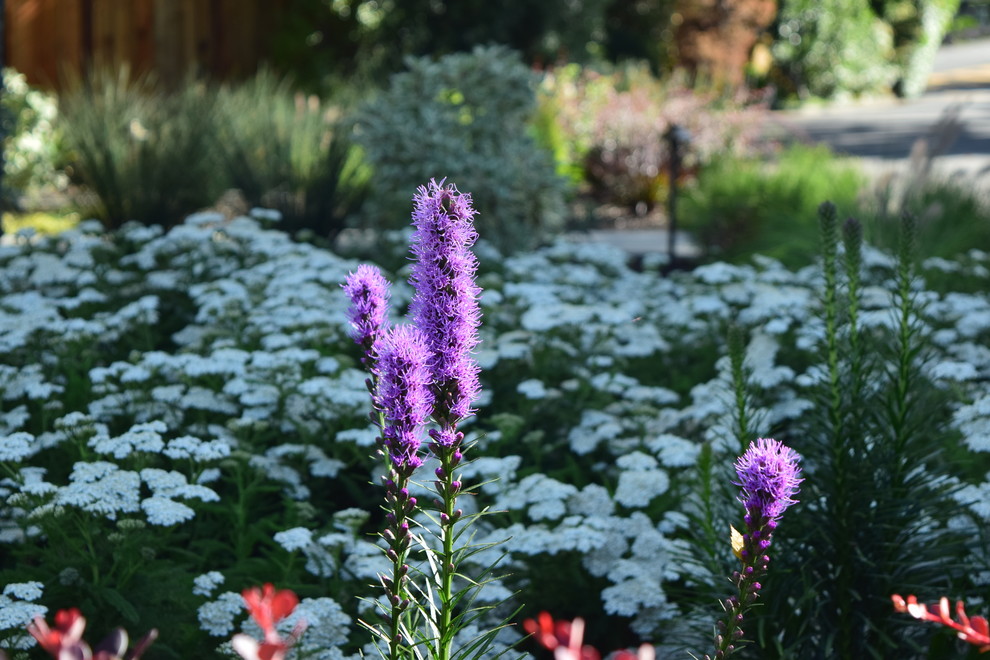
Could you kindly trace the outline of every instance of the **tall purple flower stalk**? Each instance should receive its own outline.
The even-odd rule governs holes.
[[[479,367],[472,353],[479,343],[480,289],[474,280],[478,262],[470,249],[478,237],[473,224],[474,211],[469,194],[461,194],[454,185],[432,180],[419,188],[414,198],[412,252],[415,259],[410,280],[414,290],[409,312],[410,325],[388,330],[388,283],[377,269],[364,265],[348,277],[344,288],[351,301],[349,315],[355,341],[365,349],[363,361],[371,370],[369,385],[376,406],[373,418],[382,430],[379,447],[388,460],[388,473],[385,478],[388,524],[383,534],[393,566],[392,575],[380,577],[391,605],[385,617],[389,630],[378,630],[381,637],[388,640],[390,660],[409,655],[410,640],[405,636],[409,601],[407,556],[410,542],[408,518],[416,506],[416,499],[408,494],[409,479],[424,460],[419,451],[422,428],[431,416],[437,427],[430,430],[429,448],[439,461],[435,483],[438,535],[443,547],[435,559],[437,587],[427,590],[437,594],[437,603],[421,609],[432,619],[430,625],[436,632],[436,648],[429,653],[436,660],[449,660],[457,622],[452,612],[459,597],[452,591],[457,558],[454,547],[455,525],[463,513],[455,504],[462,485],[454,473],[462,458],[463,435],[457,424],[471,415],[480,392]]]
[[[478,237],[473,222],[475,211],[472,207],[470,194],[461,194],[454,185],[431,180],[428,186],[420,186],[414,199],[413,223],[416,229],[413,237],[412,252],[415,259],[410,282],[416,291],[409,307],[412,323],[422,330],[433,353],[432,369],[436,396],[433,418],[442,426],[452,427],[459,420],[469,416],[480,391],[478,364],[471,353],[479,342],[478,336],[481,314],[478,300],[480,289],[474,280],[478,262],[470,249]],[[442,432],[437,441],[445,445],[453,444],[453,438]]]
[[[406,563],[410,542],[408,517],[416,507],[416,498],[409,494],[409,481],[414,472],[424,462],[419,452],[424,428],[432,409],[431,374],[428,367],[430,355],[422,333],[413,326],[404,325],[395,327],[382,335],[374,344],[375,365],[373,370],[376,385],[373,397],[382,422],[381,446],[388,463],[388,472],[383,478],[386,494],[386,527],[382,534],[389,547],[386,553],[392,564],[391,576],[381,576],[382,585],[386,592],[390,607],[387,621],[389,628],[387,634],[391,658],[399,658],[401,648],[409,641],[403,637],[402,618],[410,603],[408,584],[409,567]]]
[[[788,447],[772,439],[761,439],[751,444],[744,454],[736,460],[735,468],[738,479],[734,484],[741,488],[741,500],[745,509],[744,521],[746,530],[737,553],[742,562],[741,570],[733,572],[731,580],[737,586],[737,593],[724,601],[725,617],[717,623],[714,656],[705,656],[706,660],[720,660],[731,655],[744,634],[741,628],[745,613],[756,600],[762,586],[759,581],[767,572],[770,559],[768,554],[773,534],[785,510],[797,501],[793,498],[798,492],[801,481],[798,454]]]
[[[348,310],[348,319],[352,327],[352,338],[366,351],[362,362],[374,361],[373,354],[374,344],[388,328],[389,284],[378,268],[362,263],[354,273],[350,273],[342,286],[351,303]]]
[[[454,473],[462,458],[463,433],[457,430],[458,422],[473,413],[472,407],[480,392],[479,367],[472,353],[479,342],[478,332],[481,316],[479,301],[480,289],[474,280],[478,262],[470,249],[478,237],[473,224],[474,211],[469,194],[461,194],[454,185],[433,180],[426,186],[420,186],[414,198],[413,223],[416,229],[413,237],[412,250],[415,260],[410,280],[415,292],[409,308],[412,321],[423,333],[432,353],[433,418],[439,427],[431,430],[430,449],[441,464],[435,471],[436,507],[439,513],[441,554],[438,558],[438,602],[434,623],[437,633],[436,660],[449,660],[455,631],[453,578],[456,572],[455,525],[463,512],[455,506],[461,483]]]

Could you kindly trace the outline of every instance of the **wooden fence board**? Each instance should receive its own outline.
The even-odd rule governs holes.
[[[153,70],[162,81],[175,85],[191,72],[221,78],[242,77],[253,73],[265,56],[271,35],[289,0],[5,0],[4,63],[24,73],[32,84],[59,88],[64,71],[79,76],[92,66],[120,66],[126,63],[134,74]]]

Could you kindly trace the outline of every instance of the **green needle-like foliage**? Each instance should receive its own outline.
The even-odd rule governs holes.
[[[940,450],[950,439],[944,435],[947,409],[939,391],[922,372],[928,344],[923,303],[917,299],[914,265],[914,226],[910,217],[903,220],[901,246],[890,276],[893,316],[888,324],[863,325],[860,312],[864,302],[858,274],[862,263],[861,231],[856,221],[848,221],[841,230],[845,253],[840,257],[840,230],[834,205],[826,203],[820,209],[823,246],[823,282],[821,313],[824,334],[816,356],[823,364],[817,386],[817,407],[789,439],[804,458],[806,478],[797,515],[789,517],[766,588],[767,597],[757,641],[768,657],[857,659],[892,657],[893,652],[918,654],[926,645],[923,629],[907,636],[891,610],[889,596],[899,590],[924,593],[934,589],[956,594],[961,589],[963,540],[949,528],[949,519],[960,510],[951,497],[955,484]]]

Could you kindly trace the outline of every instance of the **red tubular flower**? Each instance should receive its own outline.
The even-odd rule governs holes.
[[[946,626],[956,631],[959,638],[964,641],[978,647],[981,653],[990,651],[990,627],[986,618],[980,616],[968,617],[965,612],[965,607],[963,601],[957,601],[955,610],[958,621],[952,619],[949,602],[946,597],[941,598],[938,604],[926,605],[918,603],[916,596],[910,595],[905,599],[895,593],[891,598],[896,611],[906,613],[919,620],[935,622]]]
[[[76,607],[57,611],[55,618],[55,630],[51,629],[41,616],[36,617],[27,627],[28,632],[36,639],[41,647],[52,656],[59,659],[70,658],[77,660],[138,660],[143,653],[157,637],[157,630],[152,630],[127,654],[128,640],[127,632],[118,627],[99,644],[94,652],[81,637],[87,622]]]
[[[277,636],[275,629],[275,624],[291,614],[298,604],[298,598],[291,590],[284,590],[276,591],[272,583],[265,583],[261,589],[255,587],[243,590],[242,595],[252,617],[265,633],[266,637],[273,634]]]
[[[51,629],[43,617],[37,616],[27,627],[28,632],[36,639],[41,647],[50,654],[57,657],[62,649],[74,646],[81,642],[86,623],[79,609],[74,608],[57,611],[55,618],[55,630]]]
[[[550,614],[544,611],[540,613],[536,619],[527,619],[523,621],[523,627],[526,632],[534,637],[535,641],[548,650],[554,650],[558,645],[567,643],[570,635],[570,623],[562,620],[555,622]]]
[[[290,590],[276,590],[271,583],[267,583],[261,588],[247,588],[241,594],[252,617],[264,632],[264,641],[260,642],[245,634],[236,634],[232,639],[232,646],[237,653],[247,660],[283,660],[288,651],[299,638],[306,627],[305,622],[299,622],[291,634],[283,639],[276,630],[276,624],[293,612],[299,601],[297,596]]]

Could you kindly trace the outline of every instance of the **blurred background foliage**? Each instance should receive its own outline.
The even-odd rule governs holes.
[[[785,149],[764,127],[768,109],[803,102],[921,91],[937,48],[949,30],[968,35],[990,23],[986,0],[733,0],[558,0],[493,3],[465,0],[284,0],[257,74],[244,80],[191,76],[176,88],[154,75],[95,67],[55,94],[28,85],[23,76],[6,69],[2,102],[4,210],[98,217],[111,229],[129,220],[169,226],[195,210],[212,209],[233,216],[257,205],[280,211],[282,228],[306,240],[334,241],[350,229],[393,229],[408,225],[407,201],[421,182],[445,175],[475,196],[484,235],[505,252],[528,248],[559,231],[630,218],[632,222],[659,221],[670,187],[670,155],[665,133],[674,125],[689,129],[691,140],[677,183],[685,188],[684,221],[700,238],[708,258],[743,258],[753,250],[768,250],[792,264],[806,257],[815,242],[812,210],[825,197],[865,219],[894,217],[887,205],[869,199],[864,177],[823,149]],[[932,222],[936,252],[945,256],[971,239],[982,246],[986,201],[943,185],[910,202]],[[939,248],[941,225],[950,208],[961,217],[962,238]],[[736,58],[711,55],[712,42],[743,49]],[[9,212],[5,227],[20,226]],[[885,235],[879,223],[868,236]]]
[[[719,62],[693,62],[692,44],[703,37],[702,32],[732,34],[725,26],[752,31],[750,45],[759,39],[761,54],[768,46],[773,61],[752,62],[748,70],[752,84],[775,83],[782,98],[830,97],[894,91],[908,96],[920,93],[933,56],[960,10],[960,0],[783,0],[765,9],[766,0],[738,0],[716,3],[711,0],[588,0],[548,0],[538,3],[519,1],[499,3],[469,0],[294,0],[277,30],[271,60],[276,67],[291,72],[314,91],[356,74],[378,79],[402,68],[404,57],[468,51],[479,45],[502,44],[519,52],[527,64],[540,68],[567,62],[586,64],[632,60],[646,61],[654,74],[666,74],[682,66],[715,80],[736,75],[718,70]],[[981,2],[970,3],[960,29],[979,22]],[[698,13],[711,17],[689,34],[687,20]],[[767,27],[751,20],[756,10],[771,17]],[[742,63],[752,60],[748,51]]]

